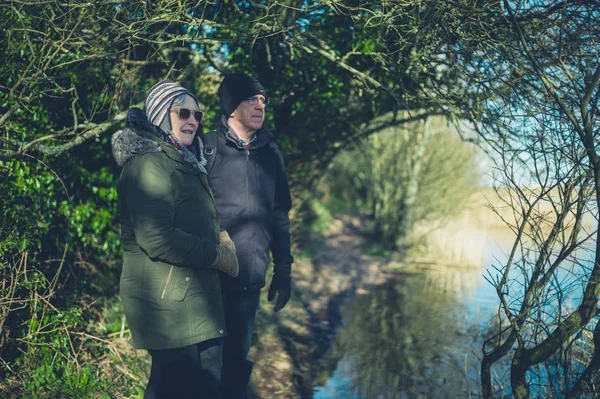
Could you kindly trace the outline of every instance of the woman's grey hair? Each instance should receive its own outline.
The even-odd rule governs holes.
[[[171,107],[176,106],[182,105],[185,101],[185,100],[188,95],[189,94],[181,94],[174,99],[172,104]]]

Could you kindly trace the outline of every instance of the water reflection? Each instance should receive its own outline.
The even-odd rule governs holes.
[[[460,269],[436,268],[428,271],[399,276],[349,302],[342,311],[344,324],[338,333],[330,357],[342,357],[325,387],[317,387],[314,398],[384,399],[393,398],[436,398],[463,397],[476,390],[477,381],[472,379],[475,374],[476,358],[470,351],[477,337],[479,329],[470,332],[468,323],[460,318],[465,312],[461,297],[466,291],[474,291],[479,270],[466,274]]]
[[[460,398],[469,397],[480,397],[479,370],[484,338],[497,329],[491,321],[501,324],[496,316],[499,302],[494,287],[484,279],[484,275],[495,276],[506,261],[507,249],[511,247],[513,237],[508,234],[494,234],[494,239],[485,236],[483,266],[470,268],[428,265],[412,265],[412,273],[404,273],[352,300],[341,310],[344,322],[338,333],[334,345],[325,361],[329,369],[322,375],[314,395],[316,399]],[[592,253],[582,248],[554,274],[556,281],[561,283],[565,295],[561,307],[550,300],[543,309],[550,321],[565,316],[556,310],[573,309],[580,301],[582,287],[581,282],[586,280],[586,272],[593,263]],[[562,386],[559,379],[564,377],[564,371],[554,357],[535,370],[537,382],[532,387],[532,397],[550,397],[550,388]],[[494,364],[492,368],[494,386],[505,395],[510,395],[509,371],[511,362],[509,356]],[[573,344],[573,374],[579,374],[582,368],[579,358],[586,360],[590,355],[591,338],[583,336]],[[515,269],[508,276],[515,281],[519,281],[521,270]],[[520,291],[516,290],[514,299],[518,304]]]

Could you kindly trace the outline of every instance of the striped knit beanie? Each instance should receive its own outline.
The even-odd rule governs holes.
[[[180,95],[185,94],[189,95],[197,101],[196,97],[188,90],[169,80],[165,80],[157,83],[150,89],[145,100],[145,110],[147,118],[151,123],[164,129],[166,126],[170,126],[169,119],[166,118],[169,112],[174,99]]]

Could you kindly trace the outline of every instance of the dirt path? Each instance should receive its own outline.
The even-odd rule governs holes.
[[[296,259],[294,267],[294,298],[283,311],[276,314],[272,312],[271,305],[261,307],[257,320],[257,328],[260,332],[250,354],[255,363],[255,371],[252,378],[253,397],[262,399],[279,398],[312,398],[312,384],[322,369],[321,361],[330,347],[335,333],[341,322],[340,310],[344,302],[365,290],[369,286],[382,283],[389,276],[383,270],[390,262],[382,257],[367,255],[360,249],[365,220],[358,216],[340,215],[329,227],[323,238],[318,253],[313,257]]]

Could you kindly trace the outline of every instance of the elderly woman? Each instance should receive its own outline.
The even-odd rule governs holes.
[[[148,350],[152,358],[152,368],[144,398],[218,398],[217,392],[221,366],[220,353],[223,338],[226,334],[218,269],[235,277],[239,273],[234,245],[225,231],[221,232],[214,200],[208,185],[202,143],[196,135],[202,116],[195,96],[188,90],[170,81],[162,81],[151,87],[145,102],[145,112],[134,107],[129,111],[125,129],[116,133],[112,138],[113,154],[118,164],[123,167],[117,186],[121,217],[121,231],[123,247],[123,267],[120,282],[120,291],[123,308],[132,336],[134,347]]]

